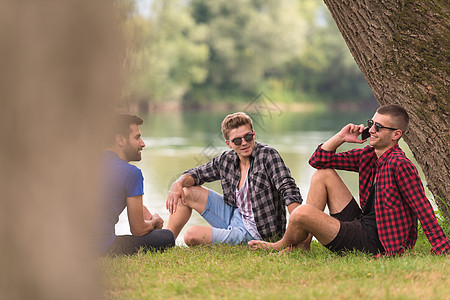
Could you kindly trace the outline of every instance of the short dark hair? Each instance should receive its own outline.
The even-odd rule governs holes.
[[[110,146],[115,144],[115,138],[117,134],[119,134],[127,138],[131,132],[130,125],[135,124],[139,126],[143,124],[143,119],[135,115],[125,114],[117,114],[111,117],[106,142],[106,146]]]
[[[383,115],[387,115],[391,117],[392,119],[392,124],[389,125],[398,128],[404,132],[407,130],[409,122],[409,116],[406,110],[402,107],[398,105],[393,104],[389,105],[386,105],[382,106],[377,109],[377,113]]]
[[[253,131],[253,124],[251,119],[248,115],[243,112],[238,112],[226,116],[222,123],[221,130],[223,135],[225,139],[229,139],[229,132],[232,130],[244,125],[249,125],[251,130]]]

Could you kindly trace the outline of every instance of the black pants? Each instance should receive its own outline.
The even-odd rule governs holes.
[[[175,245],[175,239],[173,234],[170,230],[164,229],[160,229],[158,230],[154,230],[147,234],[142,236],[135,236],[129,235],[117,236],[114,242],[108,250],[106,254],[108,255],[115,256],[121,254],[131,255],[138,252],[142,246],[144,250],[155,251],[162,251]]]

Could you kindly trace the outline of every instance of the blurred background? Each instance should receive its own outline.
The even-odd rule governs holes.
[[[135,163],[143,170],[145,182],[144,202],[152,212],[158,212],[167,223],[169,215],[165,208],[165,200],[170,187],[183,171],[207,162],[227,149],[220,131],[221,122],[227,114],[242,110],[252,116],[258,141],[270,145],[279,151],[300,188],[302,196],[305,200],[314,169],[307,162],[316,147],[349,123],[364,123],[373,116],[378,104],[348,49],[327,8],[321,0],[218,0],[214,1],[200,0],[120,0],[115,3],[120,15],[119,21],[126,40],[123,56],[123,64],[126,75],[118,110],[139,114],[145,122],[141,129],[146,145],[142,161]],[[340,172],[355,197],[359,199],[357,174]],[[183,244],[183,234],[189,225],[208,225],[198,214],[194,213],[190,221],[177,239],[177,244]],[[130,233],[125,211],[121,216],[116,234]],[[406,144],[402,141],[401,146],[420,169]],[[205,185],[221,193],[220,182]],[[344,145],[341,150],[366,146],[360,145]]]
[[[120,14],[120,21],[128,45],[124,51],[124,65],[127,71],[126,86],[122,94],[123,104],[134,111],[145,112],[171,109],[188,110],[202,108],[215,109],[232,107],[247,103],[263,90],[276,102],[288,105],[298,110],[309,104],[339,107],[348,110],[377,104],[363,76],[350,53],[327,8],[321,0],[218,0],[214,1],[200,0],[118,0],[116,4]]]

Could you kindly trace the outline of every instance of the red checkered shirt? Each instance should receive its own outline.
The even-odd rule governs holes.
[[[375,208],[377,228],[380,240],[386,252],[382,255],[391,255],[403,253],[408,248],[413,248],[417,240],[418,218],[421,222],[423,230],[432,246],[431,252],[437,254],[450,253],[450,243],[437,221],[434,211],[424,192],[423,186],[415,166],[405,155],[401,148],[397,145],[386,151],[378,160],[374,148],[370,146],[360,149],[354,149],[346,152],[338,153],[334,151],[324,151],[320,144],[309,161],[310,165],[318,169],[328,168],[359,172],[359,192],[360,204],[363,208],[370,194],[369,189],[373,181],[373,175],[376,174],[375,193]]]

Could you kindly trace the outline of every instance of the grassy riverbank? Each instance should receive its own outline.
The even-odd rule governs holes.
[[[351,253],[341,256],[332,253],[317,243],[313,243],[311,253],[299,252],[281,255],[249,250],[246,246],[222,246],[190,248],[178,247],[162,253],[142,253],[130,257],[106,258],[101,261],[105,286],[105,296],[109,299],[279,299],[360,299],[368,298],[377,299],[450,299],[450,257],[429,255],[430,245],[422,233],[415,249],[400,257],[375,259],[360,253]]]

